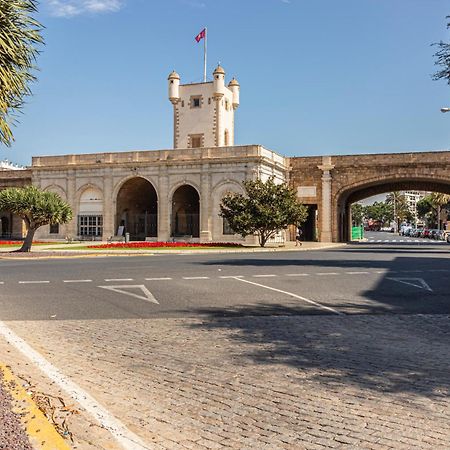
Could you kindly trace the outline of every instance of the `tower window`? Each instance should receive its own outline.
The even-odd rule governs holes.
[[[202,147],[202,139],[203,135],[199,134],[201,135],[190,135],[190,147],[193,148],[197,148]]]
[[[201,108],[201,101],[202,97],[200,96],[191,96],[190,100],[190,104],[191,108]]]

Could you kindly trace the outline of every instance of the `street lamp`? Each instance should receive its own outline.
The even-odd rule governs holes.
[[[443,113],[445,113],[450,112],[450,108],[448,107],[444,107],[439,110]]]

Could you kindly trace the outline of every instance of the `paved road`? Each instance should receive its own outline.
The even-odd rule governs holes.
[[[450,247],[429,241],[425,243],[365,243],[332,250],[308,252],[100,258],[74,260],[0,261],[0,317],[8,327],[85,392],[94,396],[112,417],[120,419],[125,429],[144,441],[143,448],[171,449],[178,448],[323,448],[349,445],[355,448],[448,448],[450,411],[448,374],[450,369]],[[70,418],[79,448],[120,448],[109,432],[88,424],[96,422],[86,413]],[[40,389],[67,396],[38,372],[5,341],[0,343],[0,350],[8,362],[36,381]]]

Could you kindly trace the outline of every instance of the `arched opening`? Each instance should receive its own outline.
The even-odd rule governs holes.
[[[445,180],[408,179],[406,180],[387,180],[383,182],[373,183],[358,186],[341,193],[338,198],[336,212],[337,235],[340,242],[347,242],[351,240],[351,232],[352,222],[351,205],[357,202],[379,194],[386,194],[392,192],[419,191],[424,192],[436,192],[450,195],[450,179],[447,183]]]
[[[12,216],[10,215],[3,214],[0,216],[1,232],[1,237],[4,238],[10,238],[12,234]]]
[[[195,238],[199,237],[200,225],[200,200],[199,195],[196,189],[189,185],[183,185],[174,192],[172,199],[172,212],[171,235],[174,237],[191,236]]]
[[[77,222],[78,230],[78,236],[84,238],[93,239],[102,237],[103,233],[103,195],[100,189],[93,187],[89,187],[83,191],[80,197]]]
[[[150,182],[144,178],[136,177],[125,182],[120,189],[117,196],[116,217],[116,233],[120,226],[123,233],[130,233],[130,240],[145,240],[146,237],[157,237],[158,233],[157,226],[157,215],[158,207],[156,190]]]

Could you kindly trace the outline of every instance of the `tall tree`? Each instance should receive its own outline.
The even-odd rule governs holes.
[[[434,55],[436,59],[435,64],[436,65],[442,68],[436,72],[432,78],[436,80],[443,79],[447,80],[447,83],[450,84],[450,43],[445,42],[441,41],[435,44],[439,49]],[[447,28],[450,28],[450,21],[447,25]],[[447,16],[446,19],[450,19],[450,16]]]
[[[31,15],[36,12],[36,0],[0,0],[0,143],[10,146],[13,140],[11,126],[15,121],[18,112],[22,108],[26,96],[32,94],[29,85],[35,78],[33,74],[35,60],[38,52],[37,45],[43,42],[41,33],[42,27]]]
[[[441,193],[431,193],[420,200],[417,204],[418,216],[426,220],[428,226],[434,227],[436,226],[439,230],[441,227],[441,212],[445,209],[450,210],[450,195]]]
[[[233,231],[243,236],[254,234],[258,236],[260,246],[264,247],[267,241],[277,233],[291,225],[299,226],[306,221],[308,213],[307,207],[298,202],[295,192],[284,184],[276,184],[272,177],[267,181],[253,180],[243,181],[245,195],[234,193],[229,193],[223,197],[220,207],[221,211],[220,216],[226,219]]]
[[[405,195],[400,192],[396,191],[389,193],[386,197],[386,203],[392,206],[394,211],[394,219],[397,225],[397,231],[401,223],[406,221],[410,222],[413,218],[413,214],[408,205]]]
[[[22,252],[30,252],[35,233],[38,228],[44,225],[51,224],[61,224],[66,223],[72,219],[72,211],[70,206],[60,198],[58,194],[41,190],[33,186],[29,186],[24,188],[8,188],[0,191],[0,211],[8,211],[22,218],[27,229],[27,234],[22,247],[17,251]]]
[[[363,205],[359,203],[352,203],[351,208],[352,220],[353,226],[361,226],[363,222],[363,220],[365,216],[366,211],[366,207]]]

